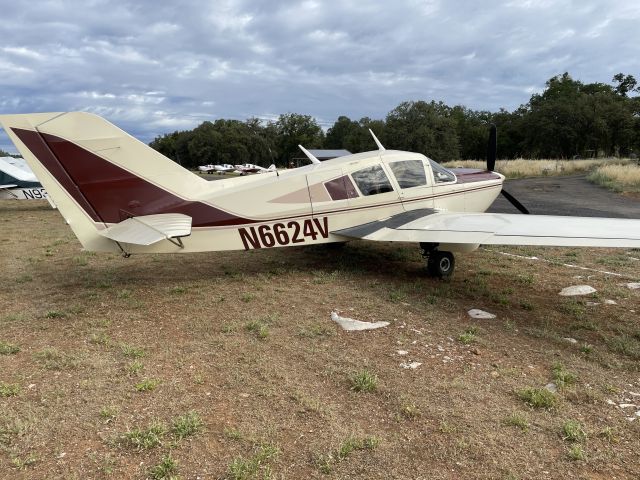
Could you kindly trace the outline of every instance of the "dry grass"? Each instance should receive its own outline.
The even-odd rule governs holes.
[[[640,193],[640,165],[632,164],[626,165],[606,165],[600,166],[593,172],[589,175],[588,179],[594,183],[604,186],[616,192],[635,193]]]
[[[597,167],[606,166],[614,167],[629,163],[628,159],[609,158],[605,159],[579,160],[557,160],[549,159],[533,160],[527,159],[497,160],[495,170],[500,173],[504,174],[507,178],[519,178],[541,176],[552,176],[573,174],[591,171]],[[461,160],[446,163],[443,165],[449,168],[461,167],[482,169],[486,168],[486,162],[482,161]]]
[[[0,244],[3,254],[3,274],[0,278],[0,340],[6,352],[0,355],[0,380],[8,395],[0,397],[0,478],[209,478],[415,478],[418,471],[433,479],[540,478],[593,478],[638,478],[640,421],[627,421],[627,411],[606,402],[622,403],[630,391],[640,392],[638,370],[640,293],[621,286],[623,279],[563,268],[562,261],[598,269],[614,260],[608,268],[638,281],[640,251],[512,248],[508,252],[545,257],[551,264],[500,255],[497,247],[458,257],[456,277],[446,283],[426,278],[418,247],[352,242],[340,250],[299,248],[173,256],[82,255],[86,262],[77,263],[80,247],[58,214],[45,203],[36,207],[0,201]],[[334,308],[360,320],[392,322],[386,329],[345,333],[329,319]],[[594,296],[568,303],[556,294],[567,285],[587,282],[599,290]],[[533,408],[536,389],[561,380],[552,408]],[[497,314],[497,320],[470,321],[465,311],[477,307]],[[154,390],[136,391],[146,378],[160,381]],[[423,364],[414,370],[399,366],[412,360]],[[241,301],[244,291],[253,293],[250,302]],[[603,305],[604,298],[616,300],[618,305]],[[260,326],[268,326],[268,335],[260,335]]]

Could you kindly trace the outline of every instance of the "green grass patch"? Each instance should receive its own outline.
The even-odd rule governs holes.
[[[78,361],[75,356],[59,350],[53,347],[48,347],[36,353],[35,352],[34,357],[41,365],[50,370],[59,370],[72,369],[78,367]]]
[[[198,413],[194,411],[187,412],[187,414],[180,416],[173,420],[171,430],[172,434],[179,440],[195,434],[202,428],[203,422]]]
[[[368,450],[374,450],[379,446],[380,442],[379,438],[372,436],[360,437],[350,436],[340,444],[338,448],[326,454],[318,456],[316,459],[316,464],[319,470],[325,474],[330,474],[334,464],[344,461],[355,451]]]
[[[126,357],[135,359],[144,357],[145,353],[143,348],[137,347],[124,343],[123,342],[120,346],[122,354]]]
[[[153,480],[177,480],[178,478],[177,474],[178,470],[178,464],[169,454],[161,458],[160,463],[150,468],[148,472],[148,477]]]
[[[0,341],[0,355],[10,355],[18,353],[21,349],[16,345],[12,344],[2,341]]]
[[[140,392],[153,391],[160,383],[160,381],[156,379],[146,379],[136,384],[135,389]]]
[[[0,397],[6,397],[17,396],[20,392],[20,386],[17,384],[11,384],[3,382],[0,382]]]
[[[506,417],[504,421],[505,425],[517,427],[524,432],[528,431],[530,426],[528,421],[525,415],[521,413],[517,412],[513,412],[507,417]]]
[[[581,423],[575,420],[568,420],[563,424],[562,429],[562,435],[564,440],[571,442],[585,442],[587,435],[583,426]]]
[[[558,400],[555,394],[545,388],[538,388],[528,387],[520,390],[518,393],[518,397],[528,405],[534,408],[539,408],[550,409],[557,405]]]
[[[560,388],[564,388],[571,385],[575,384],[577,380],[577,376],[573,373],[568,371],[561,363],[557,362],[553,364],[552,369],[553,378],[556,384]]]
[[[253,455],[249,458],[241,457],[234,458],[228,468],[230,478],[234,480],[270,479],[272,475],[271,463],[276,459],[279,453],[279,449],[275,445],[268,443],[263,443],[256,447]]]
[[[579,444],[575,444],[569,449],[568,454],[568,456],[571,460],[576,461],[582,461],[586,460],[586,453],[583,446]]]
[[[350,375],[349,379],[351,386],[351,390],[358,392],[373,392],[377,389],[378,383],[378,377],[374,374],[365,369],[363,369]]]
[[[165,425],[159,422],[154,422],[146,428],[142,428],[136,427],[131,430],[126,432],[121,438],[121,443],[139,450],[144,450],[153,448],[161,444],[166,433],[167,429]]]
[[[477,341],[477,336],[478,328],[474,326],[468,328],[462,333],[458,336],[458,340],[462,343],[466,345],[472,344]]]

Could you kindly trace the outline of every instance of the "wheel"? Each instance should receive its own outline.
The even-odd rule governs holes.
[[[429,256],[427,262],[427,270],[430,276],[441,278],[449,278],[453,273],[455,266],[455,260],[454,256],[451,252],[447,252],[435,250]]]

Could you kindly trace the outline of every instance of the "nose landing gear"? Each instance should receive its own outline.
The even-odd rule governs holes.
[[[426,259],[427,265],[427,272],[429,276],[446,279],[452,276],[455,266],[455,260],[454,255],[450,252],[437,250],[438,244],[434,243],[420,243],[421,251],[422,256]]]

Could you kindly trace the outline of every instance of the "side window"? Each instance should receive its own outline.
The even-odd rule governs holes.
[[[351,175],[356,184],[364,196],[374,195],[393,191],[393,189],[388,178],[379,164],[353,172]]]
[[[446,169],[434,161],[429,158],[430,164],[433,172],[435,183],[446,183],[455,182],[456,178],[454,174],[450,171]]]
[[[401,161],[393,162],[389,164],[392,171],[397,180],[399,186],[403,189],[427,185],[425,170],[424,166],[421,160],[410,160],[408,161]]]

